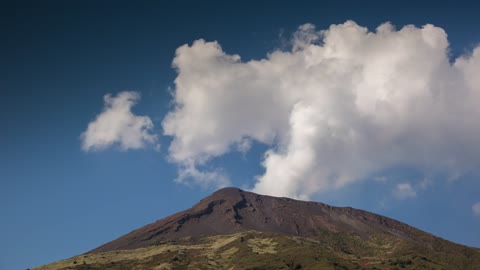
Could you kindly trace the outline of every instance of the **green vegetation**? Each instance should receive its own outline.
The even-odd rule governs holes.
[[[85,254],[36,268],[35,270],[69,270],[146,269],[164,270],[171,269],[197,269],[201,270],[216,269],[226,269],[230,270],[245,269],[328,269],[336,270],[355,269],[430,269],[434,270],[449,269],[479,269],[480,263],[480,250],[457,245],[446,241],[438,241],[432,246],[426,246],[386,234],[379,234],[364,240],[360,236],[343,233],[334,233],[326,231],[315,239],[300,238],[252,231],[231,235],[197,238],[187,238],[165,242],[160,242],[148,247],[131,250],[114,251],[96,254]]]

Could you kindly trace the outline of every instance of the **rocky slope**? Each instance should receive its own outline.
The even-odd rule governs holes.
[[[398,221],[365,211],[347,207],[334,207],[321,203],[300,201],[287,198],[280,198],[260,195],[235,188],[224,188],[205,198],[191,208],[175,214],[140,228],[111,242],[94,249],[89,253],[96,253],[114,250],[131,249],[148,246],[159,241],[176,239],[184,237],[193,237],[231,234],[250,230],[311,238],[316,238],[322,235],[325,231],[349,233],[356,235],[363,239],[367,239],[373,235],[380,233],[384,233],[431,247],[437,238]]]
[[[234,188],[224,188],[205,198],[191,208],[142,227],[85,254],[37,268],[42,270],[57,269],[404,269],[480,269],[480,250],[456,244],[442,239],[395,220],[365,211],[346,207],[335,207],[315,202],[308,202],[260,195]]]

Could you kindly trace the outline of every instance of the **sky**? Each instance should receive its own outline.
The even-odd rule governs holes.
[[[480,4],[447,2],[430,5],[418,1],[393,3],[346,1],[331,3],[300,1],[282,4],[275,1],[230,3],[219,1],[168,3],[105,1],[24,1],[0,4],[0,120],[2,124],[0,143],[0,269],[25,269],[81,254],[139,227],[189,207],[221,186],[234,186],[263,194],[318,201],[337,206],[351,206],[391,217],[454,242],[476,247],[480,247],[480,85],[480,19],[475,13]]]

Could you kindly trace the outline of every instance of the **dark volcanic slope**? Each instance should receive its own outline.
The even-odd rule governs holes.
[[[438,238],[395,220],[368,212],[347,207],[334,207],[321,203],[300,201],[287,198],[280,198],[260,195],[235,188],[224,188],[205,198],[191,208],[175,214],[140,228],[113,241],[103,245],[88,253],[96,253],[124,249],[133,249],[150,245],[159,241],[176,239],[189,236],[193,237],[230,234],[239,232],[252,230],[313,238],[320,236],[324,231],[347,233],[353,234],[365,239],[376,234],[387,234],[428,246]]]

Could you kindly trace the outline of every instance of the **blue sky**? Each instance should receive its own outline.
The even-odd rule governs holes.
[[[265,173],[264,154],[269,149],[280,161],[295,144],[288,140],[295,129],[288,129],[293,117],[278,120],[287,123],[287,132],[275,126],[261,135],[249,128],[255,119],[234,122],[237,113],[234,109],[214,112],[227,118],[212,118],[212,123],[236,132],[247,130],[243,137],[250,148],[243,152],[234,150],[240,143],[233,138],[201,133],[206,125],[186,131],[177,127],[195,127],[189,122],[175,117],[170,128],[162,125],[167,114],[174,112],[176,99],[170,94],[181,88],[173,82],[180,78],[186,85],[197,77],[216,75],[214,59],[226,59],[226,69],[239,66],[247,69],[249,60],[270,59],[267,55],[276,52],[288,57],[296,33],[319,36],[318,30],[330,29],[331,24],[344,25],[349,19],[372,32],[381,24],[390,21],[397,29],[392,31],[394,38],[403,25],[414,24],[413,36],[426,24],[432,24],[444,30],[448,38],[448,57],[452,63],[461,55],[470,55],[480,42],[480,18],[473,13],[480,8],[474,3],[423,5],[419,2],[386,4],[380,2],[324,4],[302,1],[290,4],[243,2],[229,5],[221,2],[168,4],[131,4],[112,1],[52,2],[42,3],[0,4],[0,60],[1,120],[3,124],[0,143],[0,235],[4,243],[0,249],[0,269],[25,269],[83,253],[143,225],[189,207],[212,192],[220,183],[210,178],[226,177],[231,185],[269,193],[271,177]],[[357,159],[351,159],[347,165],[320,155],[323,145],[314,140],[313,145],[318,150],[312,164],[330,164],[308,168],[300,180],[292,176],[284,179],[285,187],[279,194],[291,194],[334,205],[361,208],[391,217],[455,242],[480,247],[480,217],[473,212],[474,203],[480,202],[479,158],[475,110],[460,113],[453,103],[440,109],[461,120],[450,122],[437,119],[441,112],[423,120],[441,127],[455,127],[453,135],[439,138],[441,144],[449,147],[437,151],[435,142],[417,153],[411,142],[429,140],[429,133],[404,129],[394,138],[406,143],[385,145],[389,147],[404,146],[412,155],[412,163],[403,156],[389,155],[377,148],[375,157],[366,155],[381,166],[365,165]],[[82,135],[104,110],[104,95],[110,92],[114,99],[127,90],[141,94],[136,105],[118,105],[131,110],[130,116],[148,117],[153,125],[145,132],[157,138],[122,150],[117,134],[112,134],[111,144],[98,144],[96,133],[91,148],[86,147]],[[434,162],[443,162],[437,156],[451,153],[457,163],[441,168],[423,160],[426,152]],[[199,146],[185,144],[176,150],[168,150],[173,142],[189,135],[196,134]],[[346,123],[359,124],[357,131],[373,131],[376,135],[391,130],[382,125],[377,129],[364,128],[364,123],[341,119]],[[202,61],[187,62],[188,56],[201,57],[204,49],[222,56]],[[189,44],[178,56],[186,56],[185,64],[172,68],[177,48]],[[213,104],[211,108],[225,108],[225,100],[206,95],[207,105]],[[253,108],[279,116],[276,106],[259,106]],[[370,52],[375,59],[389,59],[399,55],[398,50],[384,56]],[[225,143],[212,150],[201,147],[224,139]],[[255,177],[263,175],[264,186],[255,186]],[[249,96],[240,96],[251,103],[259,99],[253,93]],[[174,182],[182,171],[187,175],[183,183]],[[329,172],[330,182],[314,178]],[[468,100],[473,106],[480,96],[472,95]],[[317,27],[297,29],[308,22]],[[221,77],[234,87],[238,81]],[[414,47],[404,53],[423,53]],[[470,89],[478,89],[478,85],[472,78]],[[312,193],[304,192],[313,186],[319,188]],[[242,60],[230,60],[231,55],[239,55]],[[197,69],[197,64],[206,62],[210,65]],[[450,134],[449,130],[438,128],[439,133]],[[446,67],[429,66],[436,72]],[[432,34],[442,37],[441,33],[432,28]],[[254,73],[251,78],[266,79]],[[217,41],[221,49],[213,45],[210,41]],[[193,43],[204,38],[205,44]],[[217,84],[207,84],[207,91]],[[447,66],[446,76],[453,74]],[[318,41],[308,45],[322,46]],[[294,69],[303,75],[301,67]],[[313,103],[313,117],[317,114]],[[360,146],[373,146],[371,142]],[[169,129],[170,136],[163,135]]]

